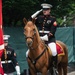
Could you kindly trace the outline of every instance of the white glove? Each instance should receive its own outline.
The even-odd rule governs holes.
[[[48,37],[47,34],[41,37],[40,38],[45,41],[48,41]]]
[[[31,18],[35,18],[42,10],[42,9],[34,13],[31,17]]]
[[[18,75],[20,75],[20,67],[18,66],[15,67],[17,74]]]

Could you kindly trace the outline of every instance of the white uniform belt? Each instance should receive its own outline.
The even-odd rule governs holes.
[[[39,33],[49,33],[51,31],[39,31]]]
[[[1,63],[7,63],[5,62],[10,63],[13,61],[10,60],[6,61],[8,60],[4,61],[1,61]]]

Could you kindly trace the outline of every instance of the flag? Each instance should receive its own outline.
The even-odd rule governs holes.
[[[3,37],[2,24],[2,0],[0,0],[0,75],[4,75],[3,69],[1,61],[1,57],[4,49],[4,44]]]
[[[0,58],[1,58],[4,48],[4,44],[3,37],[2,24],[2,0],[0,0]]]

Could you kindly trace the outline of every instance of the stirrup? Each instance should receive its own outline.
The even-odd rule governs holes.
[[[55,75],[59,75],[57,68],[53,67],[54,73]]]
[[[58,75],[58,70],[55,68],[56,75]]]

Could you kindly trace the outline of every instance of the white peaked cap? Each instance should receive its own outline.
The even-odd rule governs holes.
[[[50,4],[45,3],[41,4],[42,8],[52,8],[52,5]]]
[[[11,36],[9,35],[3,35],[3,39],[5,40],[9,40],[7,39]]]

